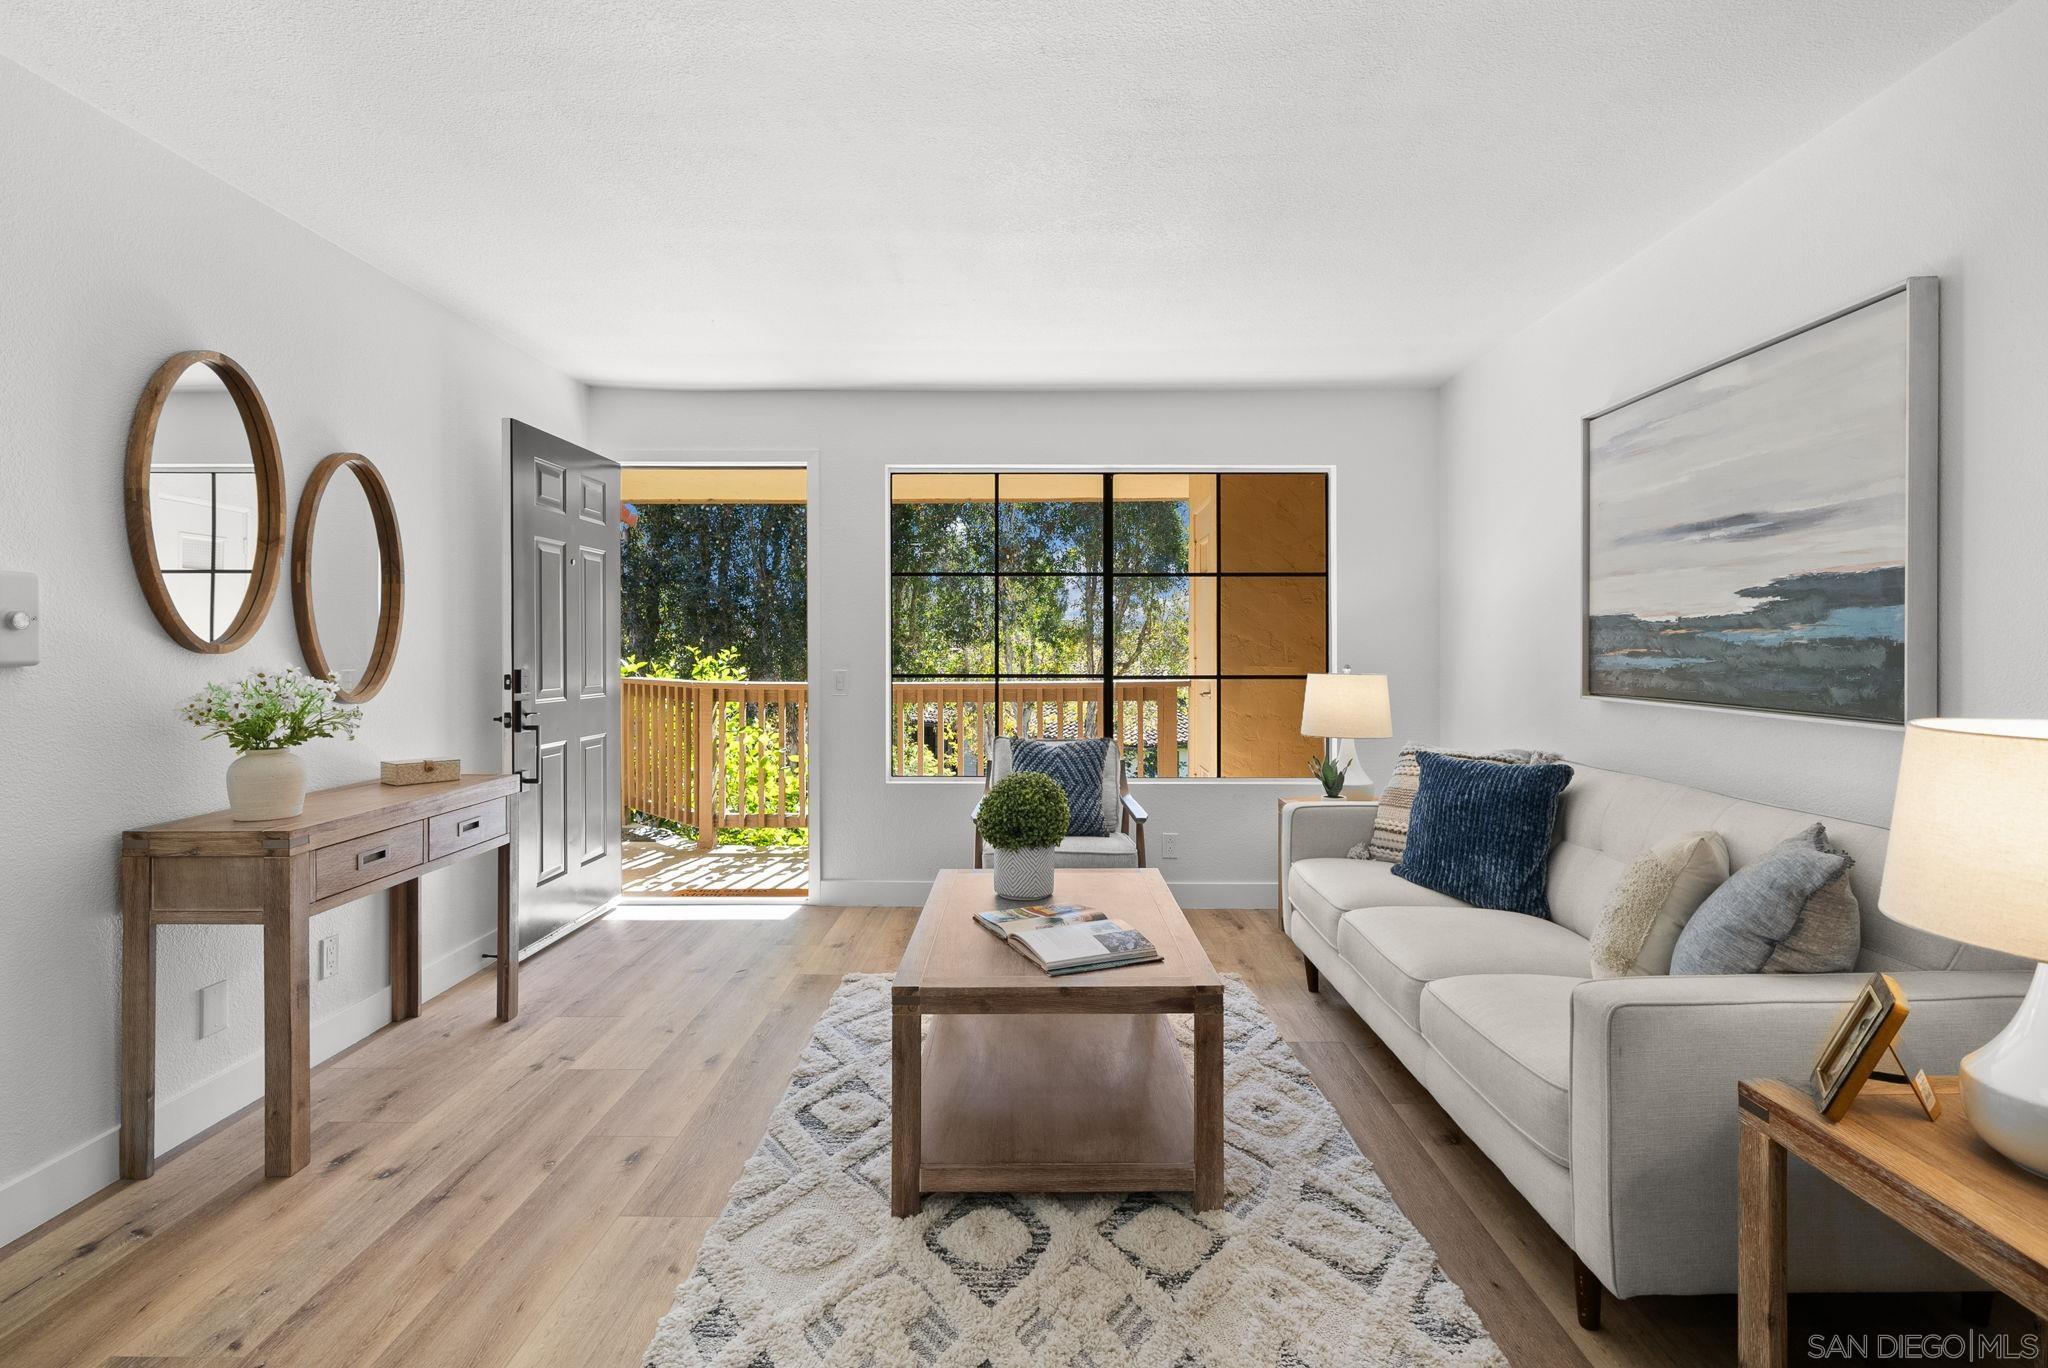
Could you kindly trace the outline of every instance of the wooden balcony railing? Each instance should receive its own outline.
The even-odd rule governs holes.
[[[1000,718],[997,685],[985,683],[896,682],[892,688],[890,751],[891,773],[905,776],[946,776],[983,774],[992,738],[1000,734],[1067,739],[1102,735],[1102,688],[1094,682],[1014,681],[1000,685]],[[1181,743],[1186,734],[1187,684],[1181,680],[1118,684],[1114,690],[1115,732],[1137,776],[1172,777],[1179,773]]]
[[[625,808],[696,828],[699,849],[712,849],[719,827],[808,828],[807,684],[799,682],[708,682],[630,677],[622,680],[622,797]],[[895,683],[892,688],[890,763],[893,774],[911,776],[977,775],[985,772],[990,739],[999,734],[1051,737],[1101,736],[1101,688],[1094,683],[1025,681],[1001,685],[1000,722],[994,684]],[[1176,775],[1187,727],[1187,684],[1173,680],[1120,684],[1115,691],[1116,734],[1140,777]]]
[[[796,682],[707,682],[626,677],[622,682],[622,797],[625,808],[697,828],[698,849],[713,849],[719,828],[754,827],[804,828],[808,826],[807,684]]]

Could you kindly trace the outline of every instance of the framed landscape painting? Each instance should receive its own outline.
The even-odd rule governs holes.
[[[1938,443],[1938,281],[1918,276],[1903,285],[1584,419],[1584,693],[1591,697],[1711,706],[1891,725],[1934,713]]]

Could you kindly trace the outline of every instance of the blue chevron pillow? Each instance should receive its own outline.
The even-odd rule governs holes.
[[[1420,777],[1401,860],[1391,869],[1393,875],[1476,906],[1548,918],[1547,870],[1558,798],[1575,773],[1564,763],[1509,765],[1459,759],[1424,751],[1418,755]]]
[[[1017,738],[1012,741],[1012,770],[1044,773],[1058,781],[1066,795],[1070,812],[1069,836],[1101,836],[1115,833],[1118,815],[1114,794],[1115,777],[1108,774],[1110,739],[1099,738],[1051,742]]]

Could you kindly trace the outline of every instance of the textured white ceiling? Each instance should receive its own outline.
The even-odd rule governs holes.
[[[1225,383],[1437,379],[2001,9],[2007,0],[900,0],[468,0],[465,4],[386,0],[10,0],[0,8],[0,50],[256,197],[580,377],[595,382],[702,385]]]

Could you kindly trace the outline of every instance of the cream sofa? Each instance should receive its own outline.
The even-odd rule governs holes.
[[[1372,806],[1316,802],[1290,808],[1281,834],[1285,928],[1306,958],[1311,987],[1324,976],[1576,1254],[1581,1321],[1598,1326],[1598,1283],[1617,1295],[1726,1293],[1736,1289],[1736,1081],[1749,1076],[1805,1081],[1823,1033],[1870,969],[1895,974],[1911,1009],[1901,1040],[1916,1067],[1944,1074],[2009,1020],[2028,986],[2021,962],[1900,926],[1875,911],[1887,832],[1880,828],[1827,819],[1829,836],[1856,858],[1852,881],[1864,914],[1859,974],[1590,979],[1590,939],[1609,893],[1637,853],[1674,834],[1704,829],[1720,832],[1738,869],[1816,818],[1624,773],[1578,766],[1563,797],[1548,880],[1551,920],[1475,908],[1393,877],[1391,864],[1343,858],[1371,829]],[[1790,1275],[1793,1290],[1946,1290],[1982,1284],[1802,1166],[1793,1164]]]

